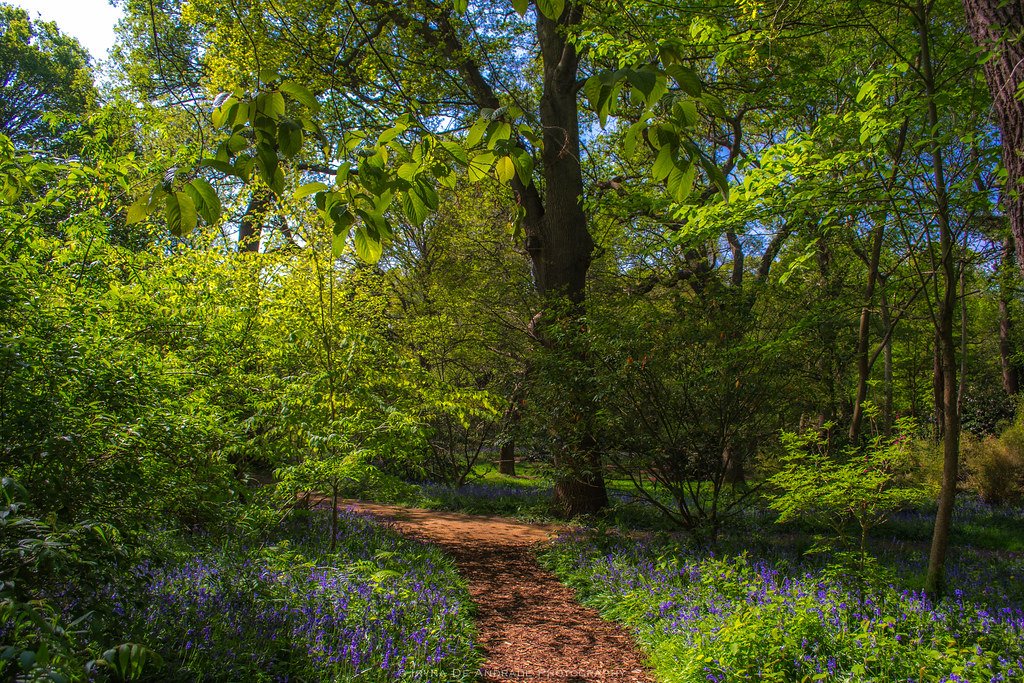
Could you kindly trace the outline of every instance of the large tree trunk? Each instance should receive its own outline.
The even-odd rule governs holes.
[[[953,331],[957,300],[957,278],[954,255],[955,242],[953,238],[942,149],[938,136],[939,120],[936,99],[936,81],[930,52],[929,29],[929,12],[924,3],[919,0],[916,13],[919,34],[921,71],[927,104],[928,122],[931,133],[930,147],[936,208],[935,216],[939,229],[939,269],[942,277],[943,295],[938,307],[936,325],[936,340],[942,377],[943,475],[925,583],[925,592],[935,600],[941,598],[945,583],[945,564],[956,492],[959,467],[960,416],[958,409],[957,365]]]
[[[1007,170],[1007,178],[1003,193],[1004,208],[1010,219],[1011,232],[1016,240],[1017,260],[1019,266],[1024,268],[1024,102],[1016,97],[1024,78],[1024,3],[1019,0],[963,0],[968,28],[976,45],[982,49],[994,53],[994,57],[984,62],[983,69],[992,98],[997,123],[1001,131],[1003,152],[1003,163]]]
[[[544,143],[542,158],[546,193],[543,214],[538,220],[526,221],[527,249],[532,262],[535,284],[549,310],[542,312],[536,330],[546,343],[572,355],[582,370],[583,379],[592,375],[583,332],[586,276],[594,247],[582,206],[584,188],[581,163],[577,82],[579,61],[575,48],[566,38],[565,27],[579,22],[583,16],[581,4],[572,4],[556,22],[538,12],[536,25],[543,63],[543,88],[540,101],[540,114]],[[555,449],[556,468],[560,471],[554,490],[554,508],[569,517],[596,512],[607,505],[608,500],[599,456],[591,433],[594,409],[591,383],[584,381],[577,375],[564,387],[577,417],[578,429],[568,428],[573,435]],[[561,326],[557,338],[544,334],[548,325]]]
[[[536,29],[543,67],[543,80],[539,116],[543,130],[542,169],[545,193],[542,197],[536,183],[524,185],[517,176],[510,183],[525,214],[523,224],[536,290],[542,297],[543,310],[533,319],[533,333],[556,359],[560,356],[580,368],[589,367],[584,341],[585,285],[594,245],[582,206],[584,187],[581,164],[578,98],[579,57],[566,29],[582,22],[583,4],[573,1],[556,21],[537,12]],[[608,504],[602,471],[591,432],[594,409],[591,382],[573,382],[560,397],[563,405],[572,405],[576,426],[555,423],[559,443],[553,444],[557,469],[562,473],[555,485],[555,507],[570,516],[595,512]],[[470,57],[446,11],[433,16],[433,24],[422,28],[424,35],[444,49],[456,67],[460,69],[478,106],[497,110],[502,105],[479,65]],[[572,379],[595,374],[585,370],[574,374]],[[552,419],[565,420],[565,414]]]
[[[511,437],[501,445],[499,455],[498,470],[500,474],[508,476],[516,476],[515,461],[515,437]]]

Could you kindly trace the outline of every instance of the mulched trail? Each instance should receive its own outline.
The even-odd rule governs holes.
[[[595,610],[577,604],[572,591],[538,565],[530,546],[551,539],[558,527],[527,524],[505,519],[348,501],[344,505],[392,521],[401,532],[442,546],[453,556],[476,604],[479,644],[487,660],[479,672],[480,681],[538,681],[564,683],[607,681],[622,683],[654,683],[644,666],[644,658],[621,627],[601,619]]]

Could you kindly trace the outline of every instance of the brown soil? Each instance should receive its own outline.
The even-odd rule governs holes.
[[[595,610],[578,605],[571,589],[559,583],[553,575],[539,566],[530,547],[551,538],[558,531],[556,526],[527,524],[505,519],[347,501],[345,505],[392,521],[401,532],[442,546],[453,556],[476,604],[480,648],[487,659],[479,673],[480,681],[547,681],[561,683],[612,681],[624,683],[651,683],[653,679],[644,668],[644,658],[621,627],[601,619]]]

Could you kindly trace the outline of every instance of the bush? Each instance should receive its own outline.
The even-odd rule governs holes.
[[[964,457],[969,475],[968,484],[975,489],[982,500],[990,505],[1002,505],[1020,502],[1024,497],[1024,430],[1016,424],[999,438],[989,437],[979,440],[967,440],[964,445]]]

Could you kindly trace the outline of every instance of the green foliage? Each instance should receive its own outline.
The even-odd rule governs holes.
[[[869,532],[887,519],[892,513],[921,503],[926,495],[925,490],[910,477],[912,464],[907,454],[915,427],[911,421],[903,420],[897,424],[896,436],[891,437],[877,436],[862,450],[851,449],[837,457],[829,453],[827,438],[828,424],[823,431],[809,430],[802,434],[784,433],[781,441],[786,452],[782,457],[780,470],[770,478],[770,483],[778,492],[769,505],[779,513],[777,522],[805,521],[828,528],[842,547],[848,542],[851,524],[857,527],[859,541],[858,549],[862,558],[866,557]]]
[[[62,34],[53,23],[32,19],[24,9],[0,3],[0,72],[3,76],[0,86],[0,134],[9,137],[21,148],[45,149],[67,147],[64,137],[74,126],[74,117],[95,107],[97,96],[88,52],[73,38]]]
[[[984,502],[994,505],[1018,504],[1024,497],[1024,424],[1019,416],[1015,422],[997,437],[990,436],[979,439],[965,438],[962,446],[964,454],[965,468],[970,485],[974,488]]]
[[[123,552],[119,533],[108,524],[89,522],[60,526],[54,521],[31,516],[28,492],[13,479],[4,477],[0,483],[0,583],[0,627],[4,640],[0,650],[0,674],[10,675],[13,680],[65,681],[86,680],[89,675],[105,668],[112,672],[116,680],[136,680],[145,669],[160,666],[160,656],[137,644],[123,644],[94,656],[97,645],[88,639],[87,629],[91,612],[70,617],[44,595],[41,587],[54,592],[68,576],[75,576],[79,590],[99,586],[116,575],[119,556]]]
[[[367,451],[356,450],[343,455],[318,454],[308,456],[297,464],[276,469],[277,488],[284,501],[295,501],[298,494],[309,491],[329,493],[335,499],[342,497],[391,502],[410,498],[412,487],[395,477],[382,472],[372,464],[373,454]]]
[[[986,681],[1017,676],[1024,648],[1013,618],[997,623],[989,616],[1008,599],[1002,594],[987,602],[992,576],[970,581],[949,604],[933,605],[922,596],[894,585],[876,584],[865,589],[857,580],[795,557],[782,537],[765,539],[764,549],[738,550],[751,545],[749,537],[710,555],[665,538],[577,534],[565,536],[542,553],[542,562],[577,590],[583,601],[630,629],[649,654],[659,680],[681,683],[713,681],[922,680]],[[965,578],[971,571],[965,565],[958,570]]]
[[[477,661],[470,598],[450,559],[437,548],[402,537],[390,528],[350,512],[343,512],[330,548],[326,536],[332,526],[326,514],[307,513],[263,526],[258,533],[241,538],[229,534],[183,537],[174,556],[138,567],[139,580],[133,585],[115,585],[114,603],[121,616],[118,626],[162,653],[165,666],[157,671],[160,680],[267,681],[283,678],[307,680],[378,681],[467,680]],[[271,510],[247,510],[258,518]]]

